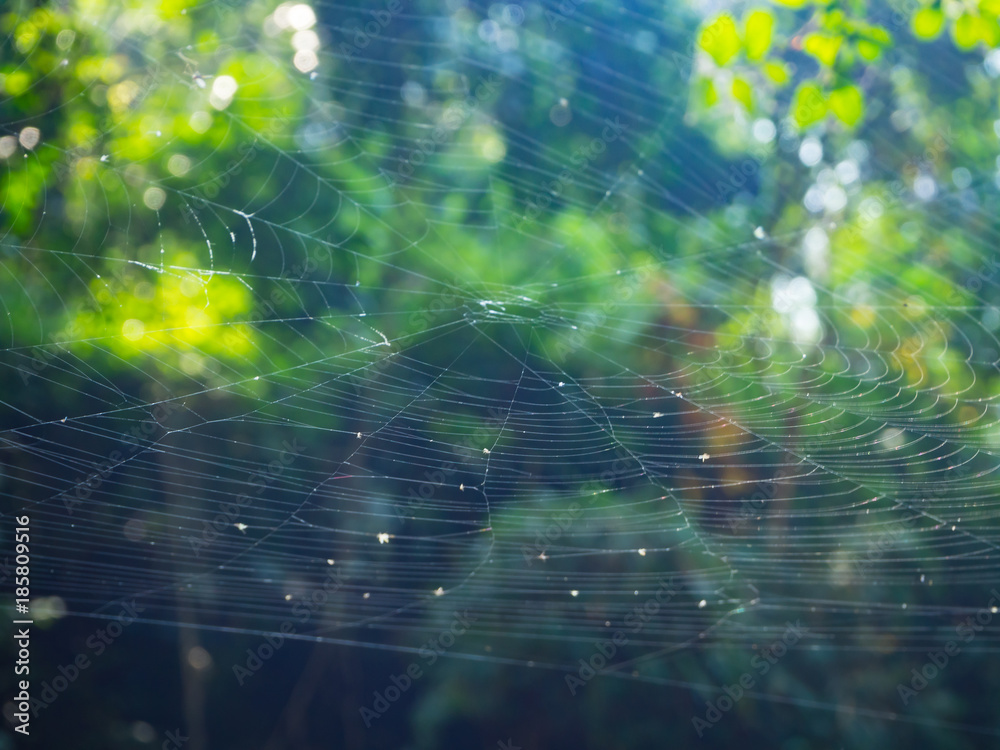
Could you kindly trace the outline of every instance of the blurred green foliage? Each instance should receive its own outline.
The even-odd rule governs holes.
[[[703,73],[707,85],[704,103],[710,106],[718,100],[716,90],[725,68],[732,70],[732,96],[749,111],[780,114],[773,105],[756,107],[750,91],[759,86],[767,90],[766,100],[788,84],[796,83],[789,108],[794,121],[803,129],[821,122],[830,114],[848,128],[854,128],[864,119],[864,91],[856,83],[865,79],[871,88],[871,79],[888,71],[878,65],[900,34],[910,34],[918,41],[933,41],[948,27],[951,39],[959,50],[992,49],[1000,43],[999,4],[996,0],[982,0],[971,4],[950,1],[908,5],[906,10],[896,10],[885,23],[872,22],[871,15],[878,15],[878,6],[870,7],[868,3],[821,0],[775,0],[779,9],[754,9],[747,12],[740,31],[731,13],[723,12],[706,21],[700,33],[699,46],[715,63],[715,69]],[[898,15],[908,20],[907,29],[892,26]],[[814,61],[811,66],[797,53],[801,53]],[[765,58],[772,47],[776,59]],[[773,31],[776,27],[782,31],[776,38]]]
[[[88,2],[19,4],[0,15],[0,61],[2,304],[11,326],[0,386],[40,422],[115,405],[182,397],[207,420],[233,425],[233,453],[278,441],[290,427],[267,409],[358,370],[356,401],[407,409],[412,393],[392,386],[430,381],[413,360],[446,364],[491,336],[498,345],[475,356],[482,382],[517,383],[524,366],[499,351],[529,350],[555,380],[568,371],[583,383],[613,382],[624,373],[668,373],[734,424],[758,424],[774,442],[836,458],[836,446],[859,438],[868,418],[947,439],[982,413],[975,400],[1000,393],[992,362],[993,249],[1000,222],[996,191],[998,71],[982,63],[999,43],[996,2],[889,4],[800,0],[699,18],[676,4],[657,5],[648,57],[618,36],[625,15],[617,2],[527,13],[521,38],[526,61],[484,50],[479,30],[488,10],[422,2],[375,33],[365,31],[371,9],[317,5],[320,63],[296,62],[295,34],[313,30],[275,26],[275,3]],[[491,705],[513,705],[514,676],[482,697],[463,687],[474,672],[448,667],[416,722],[427,747],[441,742],[440,729],[454,713],[475,716]],[[649,522],[618,511],[633,502],[668,511],[633,488],[589,490],[604,525],[584,543],[640,547]],[[497,427],[469,404],[459,417],[426,426],[427,439],[469,445]],[[690,542],[696,534],[736,548],[731,534],[698,519],[678,532],[677,564],[705,570],[722,564]],[[341,413],[311,414],[310,452],[331,453],[355,439],[357,426]],[[557,501],[541,482],[529,492],[537,518],[498,511],[495,526],[512,537],[533,536]],[[677,424],[703,436],[706,454],[724,452],[742,433],[692,409]],[[779,298],[794,277],[809,278],[818,325],[806,330]],[[831,568],[830,587],[841,593],[847,554],[825,548],[798,566]],[[721,488],[767,477],[768,466],[728,465],[712,477]],[[837,471],[889,493],[907,474],[867,477],[864,466],[846,461]],[[891,692],[894,677],[858,668],[843,682]],[[531,469],[554,484],[589,467],[585,455],[558,469],[532,464]],[[767,558],[774,540],[747,537],[733,559]],[[617,406],[623,422],[639,404],[661,396],[651,382]],[[586,700],[611,700],[624,712],[633,699],[615,682]],[[645,570],[651,559],[594,562],[593,571]],[[682,497],[696,511],[709,495],[704,483],[692,481]],[[821,678],[805,676],[782,690],[815,697]],[[889,363],[878,384],[867,380],[873,350]],[[844,505],[872,502],[862,482],[844,492]],[[935,410],[937,393],[965,393],[965,403]],[[705,658],[718,675],[740,661],[713,653]],[[996,439],[994,426],[967,437],[973,449]],[[892,600],[895,591],[858,589],[857,599]],[[678,657],[677,675],[697,674],[694,654]],[[785,401],[796,404],[788,418],[761,409]],[[627,127],[623,138],[603,136],[614,117]],[[564,604],[539,600],[529,605],[558,616]],[[635,747],[663,728],[635,727]],[[577,652],[561,642],[551,654],[572,661]],[[527,634],[538,625],[526,617],[509,628]],[[611,745],[626,730],[597,727]],[[940,566],[933,548],[913,564]],[[752,724],[766,727],[769,718],[744,707]],[[555,425],[549,438],[556,443],[574,427]],[[640,452],[644,441],[632,434],[620,442]],[[911,458],[927,447],[916,442],[899,456]],[[261,422],[232,418],[261,410]],[[719,739],[736,741],[737,721]],[[837,651],[823,656],[834,673]]]

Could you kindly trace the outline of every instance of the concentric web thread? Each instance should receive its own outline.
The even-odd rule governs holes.
[[[293,49],[288,17],[260,12],[259,29],[153,53],[124,19],[114,44],[150,90],[133,93],[136,113],[101,133],[101,152],[76,154],[47,143],[44,123],[59,120],[58,108],[4,127],[6,136],[38,124],[42,141],[6,160],[7,181],[26,180],[32,164],[63,165],[67,189],[40,191],[44,208],[6,233],[0,261],[6,334],[0,358],[5,375],[2,485],[6,507],[29,507],[39,548],[35,583],[75,615],[105,616],[125,598],[144,602],[143,620],[243,632],[275,632],[319,587],[332,591],[298,635],[353,647],[416,648],[457,610],[473,613],[477,624],[448,656],[568,670],[661,590],[670,592],[605,672],[625,679],[714,689],[715,679],[691,679],[690,654],[756,649],[799,620],[809,629],[797,653],[801,661],[932,649],[987,602],[998,575],[996,361],[995,186],[975,185],[976,209],[957,188],[924,202],[905,189],[880,217],[862,212],[863,192],[841,209],[814,211],[796,228],[774,227],[753,200],[752,175],[731,192],[732,166],[705,140],[696,152],[686,124],[687,73],[675,58],[698,21],[677,10],[614,11],[581,5],[552,31],[511,11],[486,28],[408,6],[358,44],[353,31],[376,16],[324,2],[314,7],[324,24],[314,61]],[[235,51],[253,58],[226,107],[211,71]],[[872,142],[859,168],[880,179],[906,159],[894,142]],[[538,91],[549,97],[542,115],[571,135],[563,151],[535,138]],[[799,700],[787,685],[757,697],[842,711],[837,692]],[[117,152],[135,127],[159,133],[149,154]],[[767,143],[765,162],[802,166],[777,140]],[[231,17],[227,6],[206,5],[188,23]],[[648,58],[647,78],[621,72],[622,58]],[[869,714],[948,726],[946,717],[896,716],[891,706]],[[187,136],[206,117],[215,152]],[[979,654],[996,653],[996,637],[986,631],[969,648]],[[565,91],[563,68],[576,71],[572,96]]]

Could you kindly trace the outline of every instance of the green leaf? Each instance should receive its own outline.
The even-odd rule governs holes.
[[[979,22],[980,36],[982,40],[987,46],[992,48],[997,46],[1000,41],[1000,26],[995,18],[992,19],[980,16],[978,20]]]
[[[747,58],[751,60],[760,60],[771,47],[774,18],[768,11],[756,10],[747,17],[745,25],[745,41]]]
[[[778,4],[786,6],[786,7],[799,8],[803,7],[806,4],[807,0],[773,0]]]
[[[842,9],[836,7],[824,12],[819,13],[819,19],[821,23],[821,27],[829,31],[836,32],[843,31],[845,26],[852,27],[858,22],[848,19]]]
[[[875,42],[884,46],[888,46],[892,44],[892,37],[888,30],[880,26],[869,26],[866,24],[870,38]]]
[[[827,112],[827,103],[822,90],[815,82],[807,81],[800,84],[795,94],[792,109],[794,119],[800,127],[805,128],[823,120]]]
[[[721,14],[713,22],[703,29],[699,41],[701,48],[706,51],[719,66],[723,66],[738,53],[742,45],[733,18],[727,14]]]
[[[12,96],[17,96],[28,90],[31,84],[31,77],[29,73],[23,70],[17,70],[4,76],[0,75],[0,90],[4,91]]]
[[[953,34],[956,45],[964,49],[971,49],[977,44],[980,38],[979,19],[967,13],[965,13],[958,18],[955,23],[953,29]]]
[[[944,14],[940,9],[934,8],[923,8],[915,13],[911,21],[911,25],[913,32],[918,38],[927,40],[935,38],[940,34],[943,28],[944,20]]]
[[[713,81],[704,77],[700,82],[701,94],[701,99],[704,106],[709,108],[715,105],[719,99],[717,90]]]
[[[752,90],[750,84],[745,80],[741,78],[735,78],[732,85],[732,93],[734,97],[743,104],[748,111],[752,111],[753,101]]]
[[[820,63],[828,67],[832,66],[843,41],[843,37],[834,37],[816,33],[808,35],[804,41],[804,50],[809,54],[816,58]]]
[[[776,84],[780,86],[786,84],[790,79],[790,75],[785,65],[778,62],[768,62],[763,65],[765,74]]]
[[[862,93],[856,86],[848,85],[832,91],[829,96],[829,107],[833,114],[845,124],[852,127],[862,119],[864,112],[864,99]]]
[[[856,44],[856,48],[860,56],[866,61],[871,62],[877,59],[881,53],[881,47],[877,44],[867,40],[859,40]]]

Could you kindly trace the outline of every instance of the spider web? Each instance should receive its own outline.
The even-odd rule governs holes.
[[[698,21],[681,10],[605,8],[456,8],[451,16],[409,6],[382,16],[324,2],[321,46],[291,65],[293,24],[288,5],[257,20],[262,29],[155,54],[124,32],[118,46],[154,86],[163,127],[126,120],[104,133],[105,152],[80,157],[45,142],[7,158],[8,180],[23,179],[33,159],[93,170],[74,197],[45,191],[40,217],[4,238],[2,305],[7,324],[3,439],[5,506],[30,512],[35,544],[34,584],[78,616],[111,617],[123,599],[143,603],[143,620],[266,635],[294,621],[295,637],[413,652],[461,611],[476,623],[447,655],[577,673],[577,662],[651,600],[658,604],[602,673],[631,680],[717,692],[719,680],[698,660],[727,652],[747,659],[798,620],[808,631],[785,668],[804,673],[834,657],[859,665],[880,654],[912,652],[915,665],[986,605],[998,573],[996,359],[994,185],[947,186],[925,201],[906,186],[885,218],[866,219],[854,188],[847,208],[811,210],[796,228],[769,227],[770,209],[753,200],[759,184],[689,132],[687,70],[675,63]],[[888,698],[905,672],[872,681],[873,702],[840,691],[797,698],[795,677],[754,694],[764,701],[949,727],[948,716],[901,714]],[[181,171],[161,167],[175,154],[196,153],[168,122],[196,111],[210,118],[219,149]],[[840,183],[800,164],[798,140],[765,139],[763,161],[808,173],[801,189],[835,202]],[[257,56],[231,103],[213,109],[221,47]],[[873,141],[850,163],[874,178],[907,158],[897,144]],[[142,158],[114,151],[124,130],[142,127],[156,145]],[[225,28],[233,9],[208,4],[190,21]],[[997,637],[986,631],[966,650],[992,656]],[[567,133],[565,144],[537,137],[538,128]],[[642,76],[622,62],[635,55],[653,72]],[[884,255],[884,273],[872,273],[868,254]],[[378,28],[359,46],[355,34],[373,21]],[[956,241],[953,253],[941,252],[934,235]],[[37,120],[4,126],[15,137]]]

